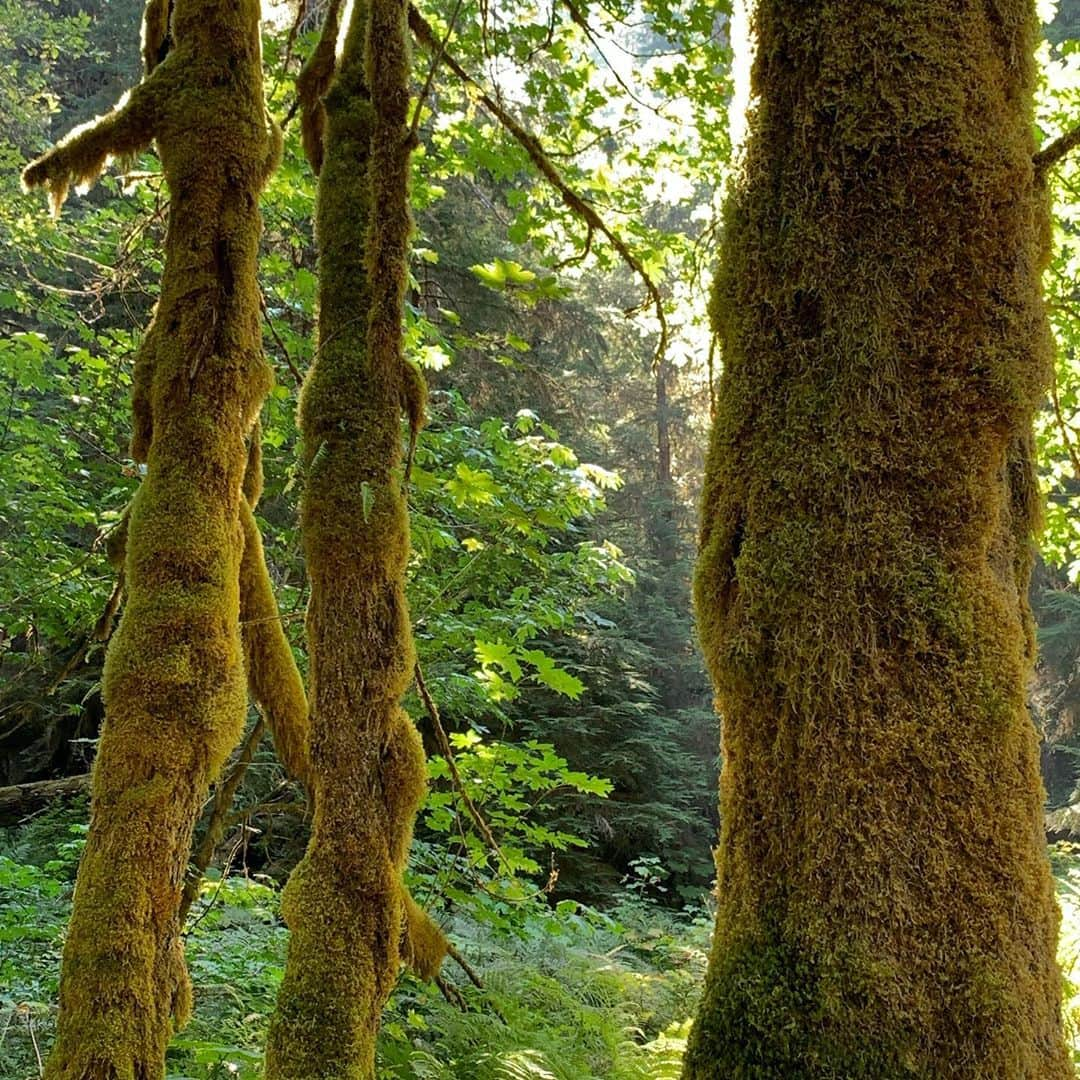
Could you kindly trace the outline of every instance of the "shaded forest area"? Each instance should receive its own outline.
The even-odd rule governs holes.
[[[418,668],[402,700],[428,755],[428,794],[418,814],[405,885],[453,944],[438,981],[397,974],[376,1051],[379,1077],[567,1078],[677,1077],[704,977],[714,902],[718,722],[694,627],[691,588],[706,451],[721,363],[709,329],[708,294],[722,240],[721,202],[737,164],[727,117],[737,83],[726,4],[649,2],[624,4],[425,4],[413,18],[411,206],[415,224],[405,297],[404,352],[428,381],[427,422],[409,456],[407,593]],[[35,1077],[55,1037],[61,949],[87,830],[89,774],[101,734],[103,659],[122,606],[126,512],[147,468],[131,457],[133,365],[160,294],[171,193],[153,151],[117,163],[50,221],[39,194],[21,190],[21,169],[74,127],[104,113],[141,78],[140,3],[124,0],[0,3],[0,327],[0,1077]],[[280,892],[312,836],[311,800],[268,731],[271,708],[250,707],[244,734],[200,812],[185,891],[184,941],[195,992],[193,1021],[169,1044],[168,1077],[263,1077],[263,1051],[287,961]],[[300,387],[316,359],[320,288],[315,179],[303,146],[298,79],[336,5],[311,2],[263,10],[262,65],[268,111],[284,127],[283,157],[261,197],[263,232],[258,251],[260,335],[275,381],[260,412],[264,485],[254,507],[283,629],[302,674],[310,675],[303,616],[312,598],[300,521],[322,451],[297,424]],[[1051,853],[1064,919],[1060,948],[1071,1056],[1080,1054],[1080,530],[1080,154],[1052,173],[1054,240],[1045,285],[1056,344],[1055,383],[1036,418],[1037,474],[1049,501],[1030,591],[1041,647],[1028,705],[1039,734]],[[1080,0],[1039,5],[1047,39],[1040,50],[1035,137],[1044,145],[1080,120]],[[361,487],[358,536],[371,508]],[[331,602],[341,569],[322,584]]]

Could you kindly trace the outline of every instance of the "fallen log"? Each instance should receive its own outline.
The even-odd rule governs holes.
[[[58,798],[68,797],[80,794],[89,789],[90,773],[73,776],[32,782],[4,787],[0,787],[0,826],[15,824],[28,814]]]

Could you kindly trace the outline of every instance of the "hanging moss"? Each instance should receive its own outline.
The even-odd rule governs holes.
[[[326,118],[324,98],[334,78],[336,64],[342,0],[331,0],[317,45],[298,76],[297,91],[301,107],[302,141],[306,156],[317,177],[321,171],[323,158]]]
[[[1058,915],[1044,848],[1036,734],[1024,704],[1034,644],[1026,596],[1038,505],[1030,427],[1049,372],[1049,339],[1040,297],[1048,212],[1032,168],[1031,104],[1035,18],[1031,0],[853,3],[759,0],[756,11],[755,102],[743,167],[730,199],[712,311],[724,358],[703,499],[695,607],[724,729],[717,923],[706,987],[685,1060],[687,1080],[933,1077],[1063,1080],[1072,1075],[1062,1038],[1055,946]]]
[[[148,467],[129,514],[125,571],[127,604],[106,658],[103,683],[106,717],[94,770],[91,828],[80,867],[63,961],[57,1041],[45,1074],[56,1080],[153,1080],[164,1075],[165,1043],[190,1010],[190,989],[183,961],[177,913],[194,820],[213,779],[241,734],[246,708],[245,676],[239,618],[245,442],[272,378],[261,351],[260,309],[255,274],[260,222],[256,203],[281,141],[268,127],[263,103],[258,0],[175,0],[167,30],[167,4],[150,0],[144,37],[151,73],[115,111],[74,133],[25,171],[27,186],[48,186],[57,209],[72,183],[91,183],[110,156],[136,153],[155,139],[171,198],[160,301],[136,363],[134,456]]]
[[[374,1078],[374,1050],[381,1012],[404,962],[430,977],[437,971],[446,947],[441,932],[407,895],[402,882],[414,816],[424,791],[426,773],[420,737],[399,704],[416,664],[404,591],[409,528],[402,484],[401,416],[404,408],[417,425],[423,398],[402,355],[402,322],[409,239],[408,54],[403,0],[356,0],[332,85],[325,67],[327,49],[320,45],[301,87],[308,88],[304,127],[316,167],[321,167],[316,216],[319,251],[319,346],[300,401],[306,480],[300,515],[311,591],[307,625],[311,671],[311,757],[317,808],[309,849],[284,890],[282,910],[291,932],[286,971],[268,1040],[267,1079]],[[333,19],[323,36],[337,33]]]
[[[261,707],[270,729],[278,757],[289,775],[311,788],[310,766],[308,752],[309,730],[305,688],[282,624],[272,584],[266,565],[261,536],[253,511],[262,493],[261,427],[257,420],[250,437],[240,513],[244,544],[240,568],[240,615],[248,691],[253,701]]]
[[[283,627],[266,563],[261,536],[253,511],[262,493],[261,425],[256,421],[248,440],[248,454],[242,488],[245,501],[241,504],[240,519],[244,540],[240,569],[240,615],[248,691],[251,698],[262,710],[270,728],[278,756],[290,776],[310,787],[307,704],[304,685]],[[123,571],[127,552],[128,508],[106,539],[107,555],[118,576],[116,604],[123,586]],[[114,612],[109,605],[101,621],[103,629],[109,627]],[[107,639],[108,633],[97,632],[100,639]]]

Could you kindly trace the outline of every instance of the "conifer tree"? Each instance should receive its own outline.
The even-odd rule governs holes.
[[[278,626],[241,635],[241,573],[247,611],[267,614],[266,570],[243,485],[257,499],[258,435],[255,420],[272,376],[262,354],[259,299],[255,274],[260,225],[257,198],[280,154],[280,139],[263,106],[258,0],[149,0],[144,19],[145,78],[112,112],[72,134],[24,172],[27,187],[47,186],[58,211],[71,184],[93,182],[109,158],[135,155],[155,140],[171,198],[159,305],[135,361],[133,457],[147,468],[126,520],[125,610],[107,656],[103,680],[106,719],[94,768],[91,827],[79,872],[63,961],[57,1040],[45,1074],[58,1080],[152,1080],[163,1075],[167,1039],[191,1008],[177,914],[195,819],[210,784],[240,736],[246,712],[244,648],[255,691],[280,698],[274,715],[305,723],[302,687]],[[294,766],[301,772],[305,735],[301,729],[287,734]]]
[[[1058,916],[1044,845],[1037,740],[1024,700],[1035,647],[1026,596],[1039,501],[1032,459],[1031,420],[1048,380],[1050,345],[1039,289],[1049,239],[1044,191],[1033,158],[1031,102],[1036,21],[1032,0],[804,3],[799,0],[758,0],[750,136],[729,206],[712,312],[724,359],[703,499],[695,609],[724,727],[717,923],[706,985],[684,1066],[686,1080],[943,1077],[1060,1080],[1072,1075],[1062,1038],[1055,944]]]
[[[403,358],[402,324],[411,226],[407,175],[414,138],[408,123],[408,55],[404,0],[356,0],[337,59],[338,5],[332,6],[322,38],[300,80],[306,151],[319,176],[316,223],[319,252],[319,348],[303,389],[299,412],[306,472],[300,519],[311,591],[307,620],[311,678],[311,764],[316,814],[308,850],[286,886],[282,908],[291,933],[285,976],[270,1032],[266,1062],[268,1080],[374,1077],[374,1053],[381,1012],[404,962],[428,977],[436,973],[446,947],[442,934],[407,895],[402,880],[415,814],[427,780],[420,736],[399,703],[413,675],[415,657],[404,590],[409,534],[403,485],[402,414],[408,415],[414,439],[424,411],[422,378]]]

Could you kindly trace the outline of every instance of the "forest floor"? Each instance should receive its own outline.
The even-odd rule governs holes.
[[[603,913],[568,900],[553,906],[538,896],[514,905],[490,899],[449,920],[448,934],[484,982],[478,990],[450,960],[443,973],[462,998],[455,1006],[436,987],[404,975],[385,1017],[379,1049],[379,1077],[406,1080],[629,1080],[678,1077],[685,1039],[704,972],[710,920],[704,909],[693,915],[675,913],[631,889]],[[235,876],[206,880],[187,925],[187,952],[195,995],[195,1017],[168,1050],[168,1080],[258,1080],[261,1074],[261,1049],[283,971],[287,933],[279,917],[279,891],[266,878]],[[60,957],[84,826],[67,818],[34,829],[0,831],[0,1080],[36,1079],[53,1038]]]
[[[444,973],[462,997],[452,1005],[433,986],[404,977],[385,1019],[379,1057],[379,1078],[462,1080],[677,1080],[686,1035],[704,972],[709,930],[707,911],[679,915],[631,890],[604,913],[566,900],[553,907],[540,900],[523,903],[516,911],[452,919],[448,931],[485,984],[478,990],[450,963]],[[173,1040],[168,1059],[168,1080],[259,1080],[261,1047],[282,972],[287,934],[278,915],[279,891],[264,879],[235,876],[208,881],[188,923],[187,947],[197,1006],[190,1026]],[[0,1079],[35,1079],[52,1040],[60,953],[84,826],[67,822],[62,830],[0,833]],[[1080,845],[1059,845],[1051,852],[1063,913],[1060,957],[1066,984],[1066,1018],[1076,1060],[1080,1064]]]

